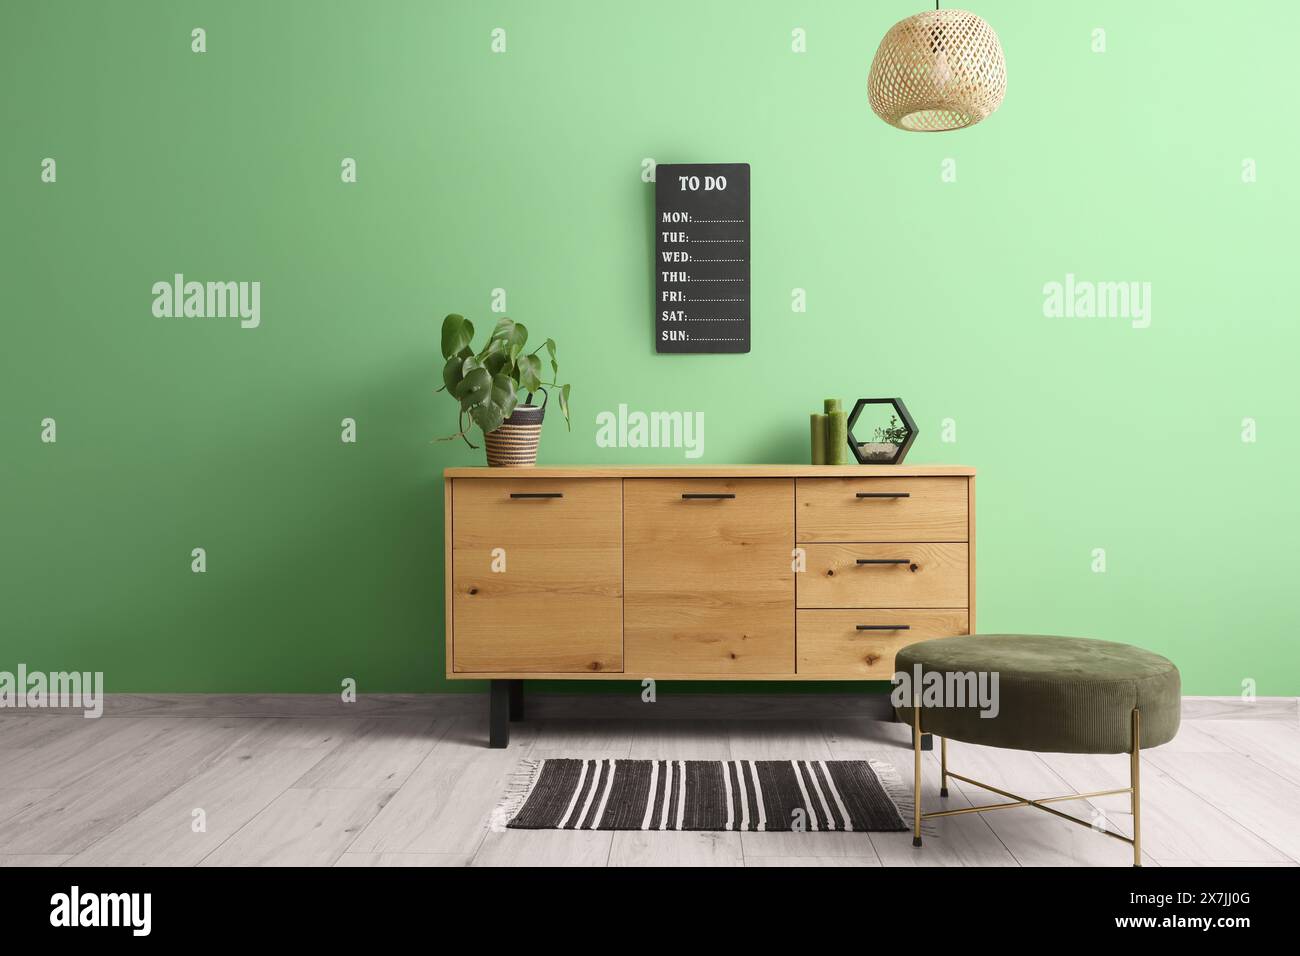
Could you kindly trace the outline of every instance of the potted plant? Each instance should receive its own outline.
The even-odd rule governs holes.
[[[483,432],[489,466],[534,466],[548,394],[544,386],[556,388],[560,409],[569,428],[569,384],[559,384],[555,341],[549,338],[531,352],[524,352],[529,333],[523,324],[501,317],[482,349],[475,353],[472,344],[475,327],[461,314],[447,314],[441,329],[441,349],[444,360],[443,384],[437,391],[447,391],[458,404],[458,432],[438,440],[463,439],[470,448],[478,448],[470,440],[468,432],[475,425]],[[542,381],[541,349],[547,350],[553,374],[551,382]],[[535,393],[543,394],[542,406],[532,404]]]
[[[865,461],[873,461],[894,462],[898,449],[907,439],[909,434],[908,428],[899,423],[896,416],[891,415],[888,424],[874,430],[874,441],[860,444],[861,458]]]

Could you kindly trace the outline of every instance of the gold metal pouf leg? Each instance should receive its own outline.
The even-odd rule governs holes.
[[[1140,783],[1141,720],[1139,708],[1131,711],[1132,735],[1130,754],[1130,787],[1036,798],[1025,797],[950,770],[947,764],[947,737],[941,737],[941,794],[947,797],[947,782],[950,777],[963,783],[984,789],[1005,798],[1003,802],[921,813],[921,734],[920,701],[919,695],[913,701],[914,797],[913,846],[921,847],[921,824],[922,820],[1023,807],[1032,807],[1074,824],[1091,829],[1113,839],[1133,845],[1133,866],[1141,866],[1141,806]],[[1048,804],[1087,799],[1129,793],[1133,824],[1132,838],[1088,820],[1061,811]]]
[[[1140,787],[1140,710],[1136,708],[1132,712],[1132,748],[1130,762],[1131,807],[1133,823],[1133,867],[1141,867]]]
[[[913,847],[922,847],[921,830],[921,822],[922,814],[921,810],[922,788],[921,768],[922,764],[922,736],[920,718],[920,695],[914,695],[913,704],[913,738],[914,760],[914,828]]]

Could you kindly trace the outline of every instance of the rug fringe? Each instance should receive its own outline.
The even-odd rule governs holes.
[[[492,832],[504,832],[510,822],[521,810],[536,782],[546,761],[525,759],[520,761],[514,770],[508,775],[505,792],[491,814],[488,829]]]
[[[867,762],[898,811],[907,830],[911,831],[915,806],[913,789],[910,784],[904,782],[900,774],[894,766],[888,762],[872,759]],[[934,835],[938,832],[933,821],[923,820],[921,830],[923,835]]]

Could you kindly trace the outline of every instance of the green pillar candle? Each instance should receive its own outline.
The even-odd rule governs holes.
[[[811,464],[816,465],[826,464],[827,415],[815,414],[810,414],[811,460]]]
[[[824,413],[829,416],[831,414],[842,410],[841,399],[824,399]]]
[[[842,411],[834,411],[827,415],[826,434],[826,464],[835,465],[844,465],[848,462],[847,427],[847,414]]]

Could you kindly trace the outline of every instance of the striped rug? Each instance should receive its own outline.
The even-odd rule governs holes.
[[[904,794],[896,773],[887,764],[858,760],[732,760],[728,761],[668,760],[556,759],[524,762],[493,821],[495,829],[668,830],[701,831],[900,831],[908,828],[899,804],[910,803],[910,791]]]

